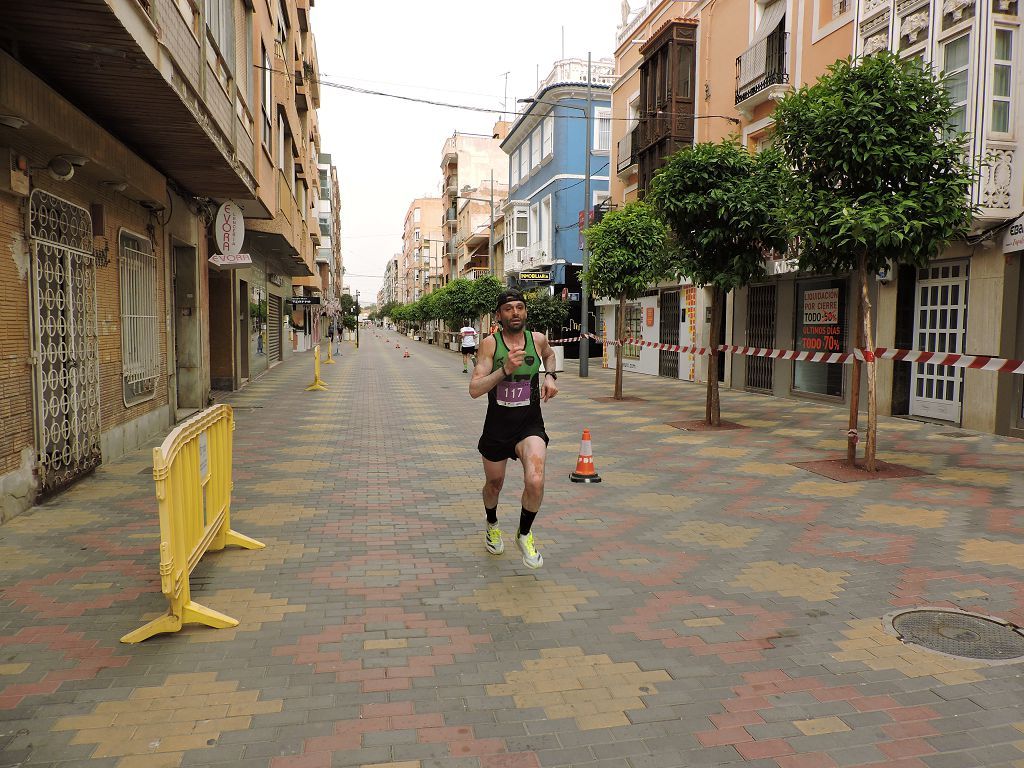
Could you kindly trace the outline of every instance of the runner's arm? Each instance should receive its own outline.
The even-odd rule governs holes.
[[[506,377],[504,367],[492,372],[493,360],[496,348],[496,343],[494,337],[488,337],[481,342],[477,355],[477,362],[474,368],[469,385],[469,394],[475,399],[487,393]]]
[[[555,354],[545,334],[534,331],[534,340],[535,346],[544,364],[545,371],[549,371],[554,372],[557,364]]]

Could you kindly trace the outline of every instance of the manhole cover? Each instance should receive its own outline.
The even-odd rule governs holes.
[[[965,658],[998,661],[1004,661],[1024,657],[1024,634],[1017,628],[986,617],[960,612],[928,609],[910,611],[896,615],[892,620],[892,627],[904,641],[946,654]]]

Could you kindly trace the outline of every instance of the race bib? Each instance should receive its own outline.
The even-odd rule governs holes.
[[[525,381],[503,381],[498,384],[496,392],[497,404],[507,407],[520,407],[529,405],[531,398],[531,381],[527,380]]]

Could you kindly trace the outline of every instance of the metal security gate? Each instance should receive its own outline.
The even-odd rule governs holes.
[[[747,323],[747,346],[762,348],[775,348],[776,294],[776,285],[751,286],[748,292]],[[773,387],[773,362],[771,358],[751,356],[746,358],[746,388],[755,390],[771,392]]]
[[[29,227],[32,262],[33,345],[36,439],[41,490],[44,494],[59,489],[101,464],[99,354],[92,224],[88,210],[36,189],[30,197]]]
[[[969,266],[966,261],[926,267],[918,270],[915,310],[915,349],[923,351],[963,354],[967,320],[967,289]],[[963,373],[963,369],[929,363],[914,363],[911,390],[910,414],[952,422],[960,422]]]
[[[281,298],[271,294],[268,298],[268,319],[267,336],[268,358],[271,363],[276,362],[281,360],[281,341],[282,331],[281,308]]]
[[[665,291],[661,294],[659,339],[661,343],[670,344],[679,344],[680,314],[680,290]],[[679,378],[679,361],[680,353],[662,350],[659,353],[659,376]]]

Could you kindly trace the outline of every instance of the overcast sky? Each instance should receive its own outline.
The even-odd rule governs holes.
[[[565,57],[585,57],[590,50],[595,60],[613,54],[615,31],[621,17],[622,0],[518,0],[514,3],[473,0],[362,2],[347,0],[320,0],[311,12],[322,80],[434,101],[501,109],[508,71],[508,110],[515,109],[515,99],[532,95],[536,89],[538,68],[542,80],[562,53],[562,31],[564,26]],[[338,171],[342,202],[342,248],[347,283],[360,291],[363,304],[375,301],[387,259],[400,250],[404,214],[412,198],[439,194],[442,143],[455,132],[489,133],[498,116],[348,92],[324,84],[321,88],[320,125],[323,151],[331,154]]]

